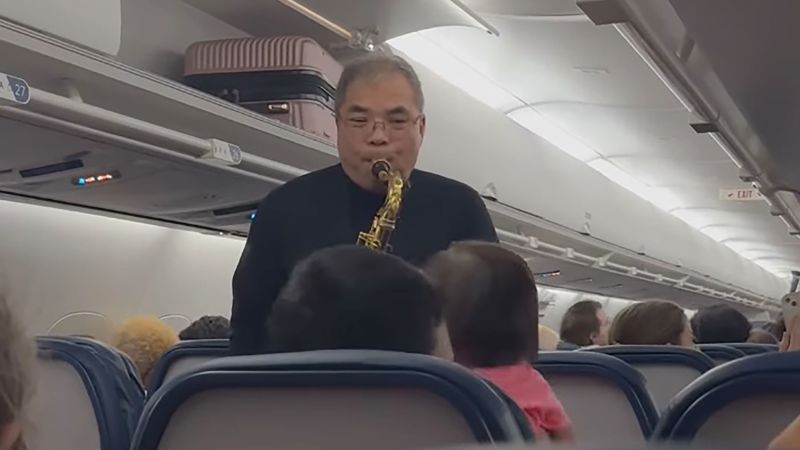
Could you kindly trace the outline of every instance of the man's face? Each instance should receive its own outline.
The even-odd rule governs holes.
[[[383,184],[375,179],[371,171],[371,166],[376,159],[387,159],[394,170],[400,170],[407,178],[415,166],[425,131],[425,118],[417,106],[415,94],[410,84],[401,73],[389,72],[372,78],[356,80],[348,88],[337,117],[338,139],[338,151],[343,168],[349,177],[357,184],[363,188],[374,191],[384,190]]]

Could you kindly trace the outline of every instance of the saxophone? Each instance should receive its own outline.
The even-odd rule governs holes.
[[[376,160],[371,167],[372,173],[379,181],[387,184],[387,191],[384,203],[377,212],[368,231],[359,232],[357,245],[364,246],[377,251],[390,251],[389,240],[394,229],[402,201],[403,190],[406,184],[401,172],[392,169],[387,160]]]

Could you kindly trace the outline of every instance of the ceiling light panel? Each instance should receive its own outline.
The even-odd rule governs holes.
[[[468,94],[492,108],[501,110],[520,106],[521,102],[511,93],[474,68],[469,62],[463,60],[442,48],[440,44],[422,32],[414,32],[387,41],[391,47],[403,53],[411,59],[423,65],[444,79],[458,87]]]

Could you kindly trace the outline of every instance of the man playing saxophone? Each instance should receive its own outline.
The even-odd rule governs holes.
[[[267,350],[265,323],[273,302],[296,264],[315,251],[330,246],[349,243],[365,245],[378,251],[388,251],[414,264],[420,264],[455,241],[468,240],[498,241],[494,228],[480,196],[467,185],[434,174],[414,169],[426,129],[423,94],[420,82],[413,68],[400,57],[373,54],[353,62],[345,68],[337,88],[336,108],[340,164],[299,177],[270,192],[260,205],[233,279],[233,296],[231,349],[236,354],[260,353]]]

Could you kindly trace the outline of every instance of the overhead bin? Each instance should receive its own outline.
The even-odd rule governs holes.
[[[361,33],[372,38],[377,43],[411,32],[442,26],[467,26],[482,29],[488,33],[497,34],[497,30],[488,22],[475,13],[463,2],[459,0],[304,0],[279,0],[273,1],[251,0],[230,0],[223,2],[212,0],[182,0],[187,3],[244,31],[257,36],[287,34],[296,34],[298,29],[333,50],[344,45],[353,37],[358,40]],[[309,19],[317,23],[318,29],[309,30],[308,23]]]
[[[121,36],[121,0],[5,0],[0,3],[0,17],[61,38],[94,50],[111,55],[116,55],[120,48]]]

